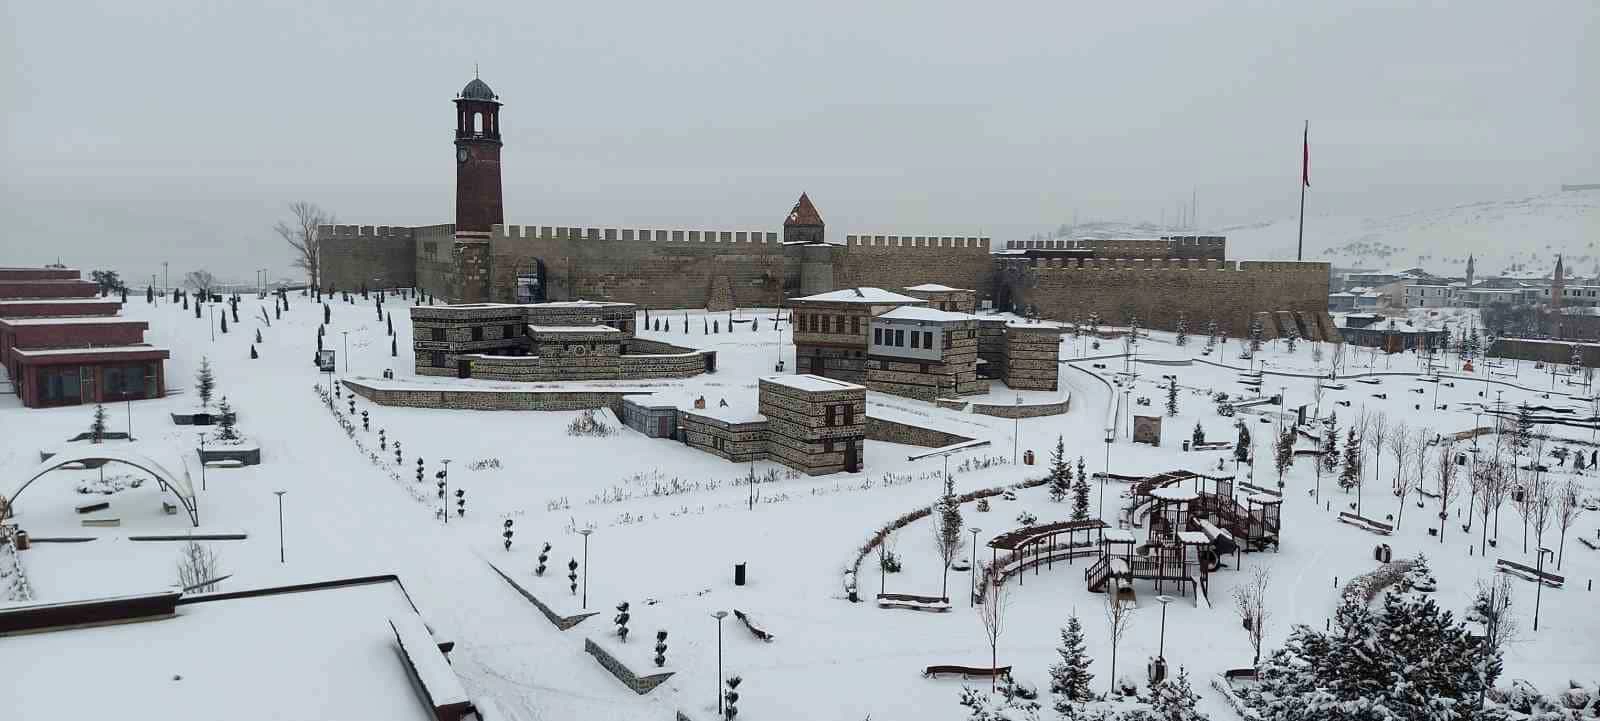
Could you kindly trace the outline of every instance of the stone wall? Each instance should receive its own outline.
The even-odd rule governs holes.
[[[1038,417],[1065,414],[1070,408],[1070,397],[1057,402],[1024,404],[984,403],[969,402],[951,399],[943,399],[936,402],[939,407],[954,410],[968,410],[976,414],[1009,419]]]
[[[682,439],[687,445],[738,463],[751,462],[768,458],[768,423],[764,420],[744,422],[732,422],[689,410],[679,410],[678,421],[682,429]]]
[[[837,390],[809,390],[787,382],[764,378],[759,381],[759,406],[761,414],[767,418],[769,458],[812,475],[858,470],[864,462],[865,388],[839,382]],[[849,468],[849,457],[852,447],[857,468]]]
[[[955,434],[899,422],[869,416],[866,420],[864,432],[866,438],[870,440],[933,448],[937,448],[969,441],[974,439]]]
[[[1565,368],[1571,361],[1574,344],[1569,342],[1533,339],[1502,338],[1495,341],[1492,356],[1500,358],[1530,360],[1556,364]],[[1578,345],[1584,367],[1591,368],[1600,367],[1600,345],[1585,343]]]
[[[900,288],[928,283],[935,283],[975,290],[980,298],[989,297],[993,284],[994,272],[989,238],[964,237],[849,235],[841,252],[836,253],[831,274],[834,288],[861,287]]]
[[[1032,326],[1007,325],[1004,332],[1005,343],[1003,353],[1003,380],[1009,388],[1023,390],[1057,390],[1059,371],[1059,347],[1061,340],[1061,330],[1045,325]]]
[[[341,381],[348,389],[378,405],[391,406],[473,410],[562,411],[609,408],[621,418],[623,399],[632,396],[648,395],[649,391],[614,390],[587,390],[583,391],[543,390],[515,391],[478,389],[381,388],[370,386],[360,381],[349,379]]]
[[[320,283],[324,289],[355,290],[365,285],[370,288],[387,288],[410,287],[417,285],[416,262],[416,229],[409,227],[382,226],[326,225],[318,228],[317,235],[319,247]]]
[[[1194,260],[1094,259],[997,260],[999,293],[1005,303],[1017,308],[1033,307],[1043,317],[1064,321],[1096,312],[1107,324],[1118,324],[1136,314],[1145,328],[1173,330],[1180,312],[1187,312],[1191,328],[1201,328],[1214,317],[1231,336],[1244,336],[1255,313],[1285,310],[1309,312],[1326,314],[1329,285],[1328,263]]]

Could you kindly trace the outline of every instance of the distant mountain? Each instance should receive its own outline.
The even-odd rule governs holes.
[[[1487,201],[1379,218],[1307,216],[1305,229],[1306,259],[1329,261],[1337,266],[1377,269],[1419,266],[1439,275],[1464,276],[1467,255],[1476,255],[1479,276],[1504,273],[1523,275],[1550,274],[1557,254],[1563,254],[1569,274],[1587,277],[1600,275],[1600,190],[1554,192],[1517,200]],[[1245,259],[1293,259],[1297,219],[1289,218],[1260,223],[1223,228],[1215,232],[1227,236],[1229,257]]]
[[[1586,277],[1600,276],[1600,189],[1556,192],[1517,200],[1487,201],[1385,217],[1307,216],[1305,231],[1305,259],[1331,262],[1341,268],[1356,267],[1376,270],[1420,266],[1438,275],[1463,276],[1468,253],[1477,256],[1477,274],[1549,275],[1557,253],[1564,254],[1568,274]],[[1290,217],[1242,225],[1200,230],[1169,227],[1153,223],[1093,222],[1061,227],[1060,237],[1088,239],[1121,238],[1150,238],[1178,234],[1214,234],[1227,236],[1229,259],[1285,260],[1294,258],[1298,219]]]

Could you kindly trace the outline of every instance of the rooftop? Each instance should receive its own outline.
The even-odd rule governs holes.
[[[788,226],[824,225],[824,222],[807,194],[803,192],[787,217],[783,225]]]
[[[599,325],[569,326],[555,326],[529,325],[528,329],[534,333],[618,333],[618,329],[609,326]]]
[[[43,357],[72,355],[105,354],[109,355],[114,354],[144,352],[169,352],[167,348],[148,345],[126,345],[124,346],[105,346],[37,349],[12,348],[13,354],[20,357]]]
[[[90,325],[123,324],[130,324],[147,325],[147,321],[138,319],[124,318],[113,316],[72,316],[70,317],[42,317],[0,318],[0,324],[16,326]]]
[[[977,316],[963,313],[944,311],[932,308],[913,306],[901,306],[875,317],[877,318],[893,320],[934,322],[956,322],[977,320]]]
[[[27,299],[6,299],[0,300],[0,305],[43,304],[85,304],[90,303],[97,304],[120,305],[122,301],[115,297],[102,298],[98,297],[83,297],[81,298],[49,298]]]
[[[903,295],[875,287],[858,287],[838,290],[794,299],[800,301],[866,303],[873,304],[926,304],[925,300]]]
[[[905,288],[905,290],[911,291],[934,292],[971,292],[971,290],[954,288],[938,284],[929,283]]]
[[[8,686],[30,692],[8,694],[7,715],[12,718],[81,718],[159,717],[170,720],[226,718],[241,721],[291,718],[434,719],[414,689],[388,618],[416,614],[398,580],[297,591],[278,588],[253,597],[185,598],[172,618],[40,632],[6,638],[0,645],[0,664],[9,670]]]
[[[804,391],[813,392],[822,392],[852,390],[866,390],[863,386],[844,381],[806,374],[787,375],[763,376],[760,381]]]

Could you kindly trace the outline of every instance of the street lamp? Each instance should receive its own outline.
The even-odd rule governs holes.
[[[1020,413],[1018,413],[1014,419],[1014,432],[1013,436],[1014,442],[1014,455],[1013,462],[1015,465],[1018,461],[1017,455],[1020,426]],[[1022,403],[1022,399],[1019,394],[1015,399],[1015,405],[1019,407]]]
[[[1162,604],[1162,614],[1160,635],[1158,645],[1158,658],[1164,660],[1164,634],[1167,605],[1176,600],[1172,597],[1167,595],[1157,595],[1156,600]]]
[[[198,435],[200,446],[200,456],[202,476],[202,491],[206,490],[206,475],[205,446],[205,433],[201,431]]]
[[[1539,626],[1540,606],[1540,602],[1542,598],[1542,589],[1544,585],[1543,563],[1546,555],[1554,556],[1554,551],[1544,547],[1537,548],[1538,556],[1536,587],[1536,600],[1533,624],[1533,630],[1537,631]]]
[[[593,528],[584,528],[578,532],[584,537],[583,560],[583,569],[582,608],[587,609],[587,575],[588,553],[588,541],[589,537],[593,532]]]
[[[723,662],[722,633],[722,620],[728,615],[728,611],[718,610],[710,615],[717,620],[718,636],[718,645],[716,691],[719,718],[724,717],[722,690]]]
[[[345,356],[345,369],[347,373],[349,369],[348,364],[349,360],[348,341],[348,331],[342,331],[343,341],[343,349]]]
[[[972,549],[971,578],[969,585],[969,607],[974,607],[977,588],[976,583],[976,551],[978,539],[981,529],[974,526],[968,529],[973,534]]]
[[[208,304],[208,309],[211,328],[211,339],[214,343],[216,332],[215,304]]]
[[[275,493],[278,501],[278,515],[280,543],[280,564],[285,562],[284,542],[283,521],[283,503],[282,498],[286,491],[278,490],[273,492]]]

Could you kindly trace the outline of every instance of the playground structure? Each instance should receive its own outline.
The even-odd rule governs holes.
[[[1194,590],[1197,605],[1208,606],[1209,574],[1221,566],[1222,556],[1243,551],[1258,551],[1278,546],[1282,497],[1271,494],[1250,494],[1242,505],[1234,496],[1234,477],[1209,476],[1180,469],[1140,479],[1128,493],[1129,503],[1119,514],[1119,528],[1102,531],[1100,557],[1084,571],[1088,590],[1103,593],[1110,583],[1118,603],[1137,603],[1132,581],[1139,579],[1153,580],[1158,593],[1165,592],[1170,583],[1181,597]],[[1133,530],[1148,520],[1147,540],[1140,545]],[[1184,487],[1185,481],[1192,481],[1192,487]]]
[[[1099,555],[1103,541],[1102,535],[1109,526],[1099,518],[1086,520],[1064,521],[1028,526],[1003,533],[990,540],[987,545],[991,548],[991,562],[983,571],[983,582],[998,585],[1013,575],[1017,575],[1019,586],[1023,583],[1021,571],[1033,566],[1036,576],[1040,565],[1051,569],[1055,560],[1064,560],[1070,565],[1075,557],[1090,557]],[[981,603],[983,594],[977,592],[979,587],[973,589],[974,602]]]

